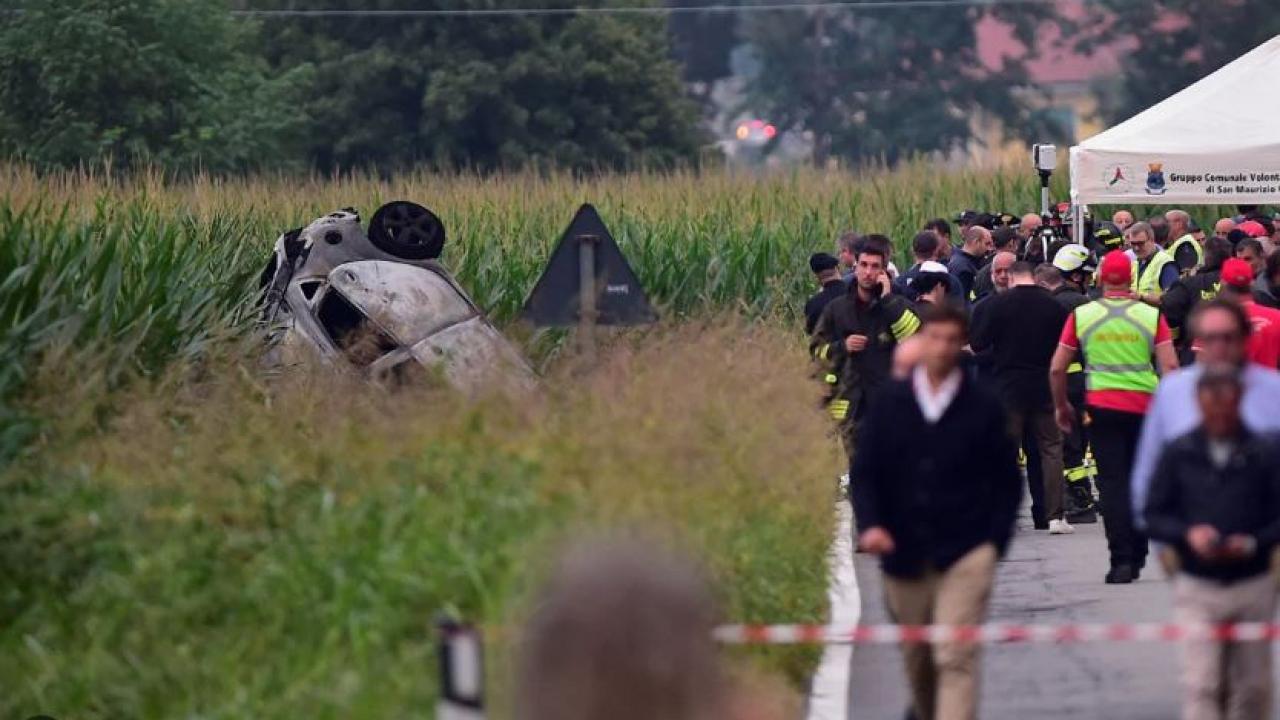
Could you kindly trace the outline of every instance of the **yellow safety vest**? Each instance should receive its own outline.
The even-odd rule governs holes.
[[[1081,306],[1074,310],[1077,336],[1085,361],[1087,390],[1125,390],[1154,393],[1158,382],[1152,360],[1159,320],[1159,311],[1154,307],[1130,298],[1103,298]]]
[[[1164,265],[1173,262],[1172,256],[1162,250],[1157,250],[1141,274],[1137,272],[1137,262],[1135,262],[1135,269],[1131,283],[1131,290],[1138,295],[1159,295],[1163,292],[1159,284],[1159,278]]]

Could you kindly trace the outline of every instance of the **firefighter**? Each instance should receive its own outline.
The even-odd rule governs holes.
[[[1081,412],[1076,417],[1069,432],[1064,433],[1063,454],[1066,489],[1066,518],[1069,523],[1091,524],[1097,521],[1092,487],[1095,471],[1088,449],[1087,422],[1086,413]],[[1037,271],[1037,282],[1048,290],[1069,313],[1090,301],[1086,293],[1097,264],[1094,255],[1082,244],[1069,244],[1060,248],[1054,256],[1052,265],[1041,265]],[[1081,363],[1077,361],[1069,365],[1067,371],[1067,384],[1068,398],[1074,407],[1083,408],[1085,399],[1085,380]]]
[[[1192,310],[1198,303],[1213,299],[1219,294],[1221,287],[1221,264],[1232,256],[1232,247],[1229,241],[1223,238],[1212,237],[1204,243],[1204,264],[1193,274],[1179,280],[1161,297],[1160,308],[1172,332],[1180,364],[1190,364],[1194,359],[1187,322]]]
[[[1111,252],[1103,260],[1099,274],[1104,289],[1103,298],[1078,306],[1067,321],[1051,364],[1050,381],[1058,425],[1065,432],[1071,432],[1077,412],[1068,395],[1068,369],[1079,353],[1083,356],[1086,384],[1086,404],[1091,421],[1091,440],[1097,462],[1100,497],[1110,557],[1110,569],[1105,578],[1107,584],[1130,583],[1137,579],[1147,557],[1147,542],[1133,523],[1130,478],[1142,422],[1159,380],[1153,362],[1163,374],[1178,368],[1170,331],[1158,309],[1135,298],[1130,291],[1133,273],[1132,263],[1123,252]]]
[[[875,393],[890,379],[893,355],[896,345],[919,330],[920,321],[905,299],[890,292],[890,282],[887,274],[888,248],[882,244],[869,242],[861,244],[856,255],[854,280],[846,294],[830,303],[820,317],[810,344],[812,355],[822,368],[826,377],[835,376],[835,393],[828,407],[831,416],[838,424],[847,454],[852,462],[857,424],[864,415]]]

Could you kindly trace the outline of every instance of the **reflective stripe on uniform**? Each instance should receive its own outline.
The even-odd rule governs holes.
[[[1069,482],[1076,482],[1088,479],[1090,473],[1088,468],[1080,465],[1079,467],[1069,468],[1064,471],[1065,479]]]
[[[823,344],[815,348],[814,354],[817,359],[825,361],[828,360],[830,344]]]
[[[901,340],[915,333],[919,328],[921,324],[919,319],[914,313],[909,310],[904,310],[897,320],[891,324],[890,328],[894,336],[897,340]]]
[[[827,384],[834,385],[838,383],[838,377],[834,374],[829,373],[825,375],[824,380]]]
[[[833,419],[838,421],[843,420],[847,417],[850,405],[849,400],[834,400],[829,404],[828,409],[830,415]]]
[[[1088,372],[1119,373],[1130,373],[1151,371],[1152,368],[1150,363],[1136,364],[1099,364],[1089,363],[1086,368]]]
[[[1084,369],[1080,362],[1076,361],[1071,363],[1068,367],[1067,372],[1069,374],[1083,372]]]

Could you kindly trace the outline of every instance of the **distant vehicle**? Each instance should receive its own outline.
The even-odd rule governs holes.
[[[445,227],[433,212],[412,202],[398,201],[383,205],[372,216],[366,236],[358,213],[350,207],[319,218],[303,228],[287,231],[277,239],[273,254],[261,277],[263,319],[268,326],[269,362],[292,366],[316,359],[325,364],[355,368],[374,379],[399,383],[433,373],[460,390],[472,392],[497,384],[520,391],[532,390],[537,382],[527,361],[489,321],[438,259],[445,243]]]
[[[740,122],[735,130],[735,138],[742,143],[757,146],[761,146],[774,139],[778,134],[777,127],[760,119]]]

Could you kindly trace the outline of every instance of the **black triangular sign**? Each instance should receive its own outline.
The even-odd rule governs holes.
[[[521,315],[537,326],[570,326],[578,324],[580,305],[580,237],[594,238],[597,325],[636,325],[656,322],[657,316],[635,274],[593,206],[584,203],[569,225],[552,254],[544,271],[526,301]]]

